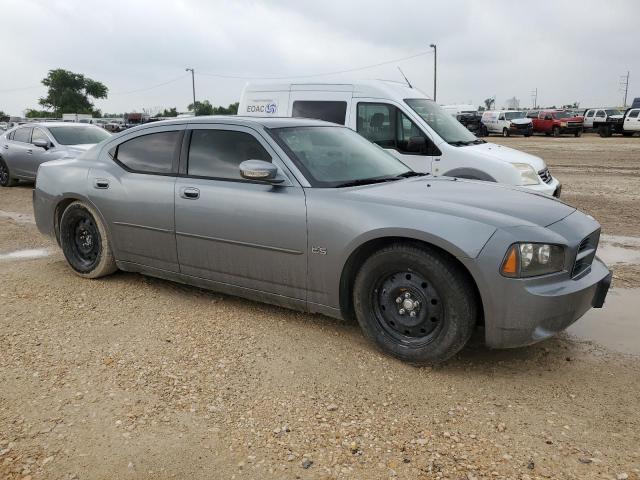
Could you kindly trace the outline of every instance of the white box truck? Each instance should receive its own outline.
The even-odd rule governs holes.
[[[519,186],[548,195],[560,196],[561,184],[556,178],[552,177],[545,163],[541,158],[504,146],[488,143],[474,135],[421,91],[402,83],[377,80],[343,83],[295,83],[291,82],[267,83],[248,83],[243,90],[237,115],[259,116],[301,117],[319,119],[347,126],[388,151],[416,171],[445,176],[496,182]]]

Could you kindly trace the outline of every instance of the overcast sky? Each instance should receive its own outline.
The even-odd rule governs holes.
[[[191,80],[184,67],[196,69],[196,96],[222,106],[238,100],[246,80],[205,76],[211,74],[264,77],[319,74],[375,64],[431,50],[430,42],[438,45],[438,103],[481,103],[485,98],[496,95],[498,107],[515,95],[524,107],[531,105],[531,91],[537,87],[539,103],[546,105],[580,102],[582,106],[621,105],[620,77],[631,71],[629,97],[640,96],[640,55],[638,48],[640,0],[608,2],[600,0],[544,1],[407,1],[281,0],[277,1],[133,0],[0,0],[0,30],[2,34],[0,88],[0,110],[20,116],[25,108],[38,108],[38,99],[46,93],[40,82],[52,68],[65,68],[105,83],[109,89],[109,99],[96,101],[96,106],[106,112],[138,111],[175,106],[183,112],[191,99]],[[353,73],[319,77],[323,82],[363,78],[401,79],[397,66],[401,67],[414,86],[432,95],[433,55],[429,54]]]

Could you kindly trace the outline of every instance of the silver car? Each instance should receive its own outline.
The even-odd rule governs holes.
[[[0,186],[14,186],[19,180],[34,181],[39,165],[48,161],[64,158],[74,158],[96,144],[110,137],[109,133],[102,129],[93,125],[57,122],[40,122],[23,124],[0,135]]]
[[[49,161],[40,168],[33,200],[38,230],[57,239],[71,268],[83,277],[97,278],[123,269],[310,312],[317,312],[339,318],[356,317],[366,336],[386,352],[416,364],[433,364],[449,358],[465,345],[477,325],[483,324],[486,343],[492,347],[516,347],[540,341],[566,328],[592,307],[602,307],[612,277],[608,269],[595,255],[601,226],[591,217],[560,201],[515,187],[443,177],[434,178],[411,171],[403,163],[348,128],[320,121],[282,118],[196,117],[155,123],[131,129],[104,142],[74,160]]]

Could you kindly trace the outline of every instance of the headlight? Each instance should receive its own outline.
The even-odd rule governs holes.
[[[538,276],[562,271],[564,266],[565,250],[562,246],[538,243],[518,243],[512,245],[507,252],[501,266],[501,274],[508,277],[520,278]]]
[[[522,163],[513,163],[513,165],[518,171],[520,175],[520,181],[519,185],[524,185],[522,186],[531,185],[536,185],[540,183],[537,172],[533,167],[528,164]]]

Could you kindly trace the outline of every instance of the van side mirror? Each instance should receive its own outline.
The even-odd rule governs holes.
[[[249,180],[262,181],[268,183],[281,183],[285,180],[278,176],[278,168],[273,163],[262,160],[245,160],[239,166],[241,177]]]
[[[413,136],[409,138],[407,145],[407,151],[419,153],[424,151],[427,144],[425,137],[421,136]]]
[[[38,139],[33,142],[33,144],[34,146],[45,149],[46,151],[50,147],[50,143],[46,140],[42,139]]]

